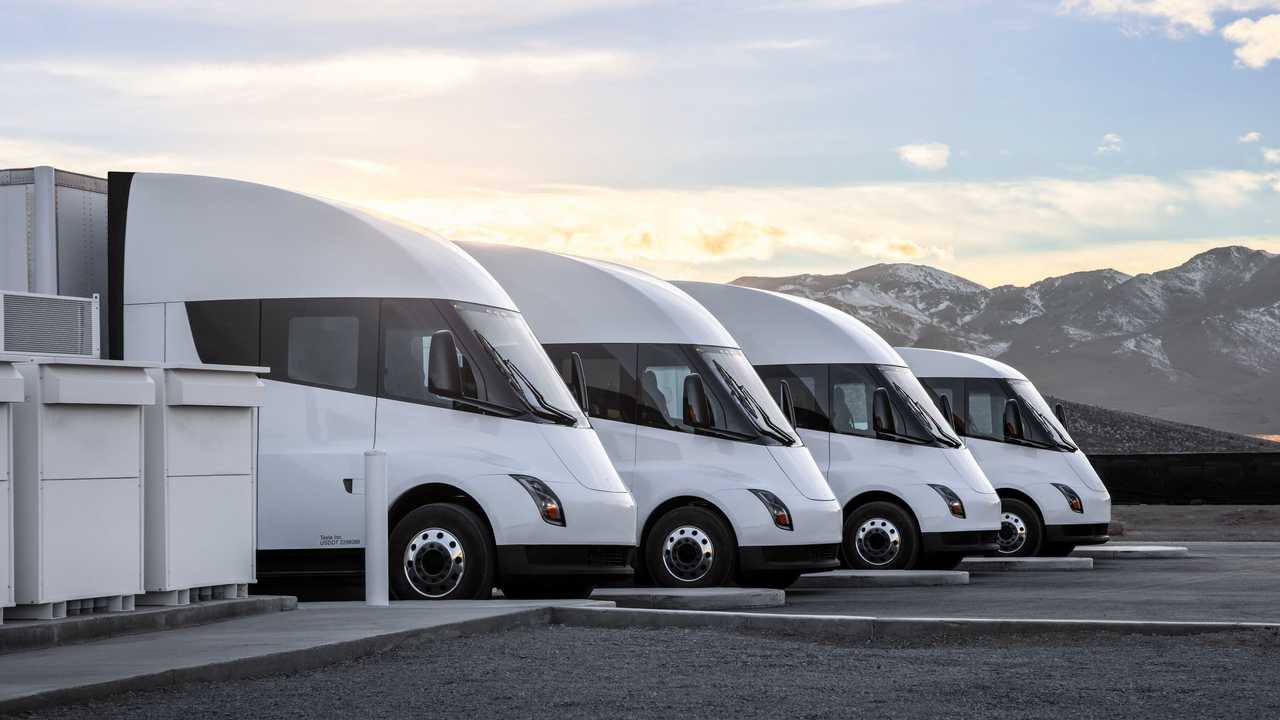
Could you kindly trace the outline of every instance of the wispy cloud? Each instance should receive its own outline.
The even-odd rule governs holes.
[[[743,47],[750,50],[793,50],[814,48],[824,44],[821,40],[814,38],[795,38],[793,39],[773,39],[756,41],[745,44]]]
[[[899,157],[903,162],[913,167],[930,171],[940,171],[947,168],[951,154],[951,148],[946,144],[938,142],[901,145],[896,150]]]
[[[1247,12],[1270,9],[1280,9],[1280,0],[1061,0],[1058,11],[1064,14],[1075,13],[1116,19],[1129,22],[1147,22],[1164,28],[1168,34],[1174,37],[1180,37],[1189,31],[1202,34],[1212,33],[1216,28],[1216,17],[1223,14]]]
[[[1263,148],[1262,152],[1264,161],[1270,164],[1280,164],[1280,148]]]
[[[1110,154],[1122,152],[1124,145],[1123,139],[1120,135],[1113,133],[1109,133],[1104,135],[1100,144],[1095,150],[1095,154],[1100,156]]]
[[[1232,23],[1223,29],[1223,38],[1237,46],[1234,52],[1238,65],[1253,69],[1262,69],[1274,60],[1280,60],[1280,13],[1255,20],[1243,18]]]
[[[1239,136],[1238,141],[1243,144],[1256,143],[1262,139],[1262,133],[1255,131],[1251,131]]]

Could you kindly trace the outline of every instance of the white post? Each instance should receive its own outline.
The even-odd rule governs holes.
[[[387,457],[384,451],[373,450],[364,452],[365,480],[365,597],[367,606],[389,607],[388,588],[388,533],[387,522],[388,506],[387,475]]]

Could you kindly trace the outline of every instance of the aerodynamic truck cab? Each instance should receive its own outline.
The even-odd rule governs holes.
[[[594,431],[510,298],[488,273],[450,241],[326,201],[247,182],[183,175],[112,173],[109,178],[109,229],[111,352],[125,358],[268,366],[257,446],[259,575],[279,570],[359,571],[364,541],[362,457],[372,447],[388,453],[391,590],[402,599],[460,599],[488,597],[495,583],[509,596],[584,595],[602,576],[629,575],[636,531],[635,506]]]
[[[1002,521],[998,549],[1003,555],[1067,555],[1077,545],[1107,543],[1112,501],[1106,487],[1066,430],[1061,411],[1052,410],[1033,384],[1021,372],[1006,364],[976,355],[940,350],[898,348],[901,355],[939,402],[945,397],[955,429],[964,437],[974,456],[1002,498]]]
[[[683,291],[649,274],[617,265],[526,248],[465,243],[461,246],[481,263],[523,308],[533,330],[563,374],[585,376],[587,410],[616,468],[636,500],[639,519],[637,573],[663,586],[694,587],[724,584],[736,577],[743,583],[786,587],[801,573],[836,568],[841,511],[825,479],[731,336],[717,320]]]
[[[799,297],[738,286],[697,282],[674,283],[713,313],[736,338],[775,398],[793,414],[795,426],[836,494],[844,513],[842,549],[846,564],[863,569],[954,568],[965,555],[994,551],[1000,520],[1000,500],[984,474],[899,354],[864,323],[829,306]]]

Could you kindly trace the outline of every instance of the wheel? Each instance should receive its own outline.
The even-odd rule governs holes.
[[[590,597],[595,588],[594,582],[571,577],[534,577],[530,578],[506,579],[499,583],[504,596],[510,599],[584,599]]]
[[[655,585],[663,587],[709,587],[725,585],[732,576],[737,548],[729,529],[721,518],[709,510],[694,506],[672,509],[654,524],[644,542],[645,568]]]
[[[1065,557],[1070,555],[1077,546],[1073,543],[1056,543],[1044,542],[1039,555],[1046,557]]]
[[[1002,498],[1002,522],[998,537],[998,554],[1004,556],[1030,557],[1040,553],[1044,533],[1042,523],[1036,510],[1026,502],[1015,498]]]
[[[750,588],[767,588],[784,590],[796,582],[801,573],[790,571],[766,571],[741,576],[738,582],[739,586]]]
[[[911,569],[915,567],[920,553],[920,536],[915,523],[910,514],[899,505],[883,501],[875,501],[862,506],[853,511],[845,521],[843,532],[842,550],[847,563],[853,568],[866,570]]]
[[[936,570],[953,570],[962,562],[965,556],[963,553],[945,552],[928,553],[923,556],[917,566],[918,569]]]
[[[430,599],[437,600],[484,599],[491,597],[497,563],[495,550],[487,528],[476,514],[461,506],[445,503],[438,503],[417,507],[397,523],[390,537],[390,576],[392,589],[397,599]]]

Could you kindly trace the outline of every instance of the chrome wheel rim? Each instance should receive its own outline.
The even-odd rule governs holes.
[[[1012,554],[1017,552],[1025,546],[1027,541],[1027,526],[1021,517],[1011,512],[1003,512],[1002,521],[997,540],[998,544],[998,552],[1002,554]]]
[[[465,574],[465,549],[460,539],[448,530],[432,527],[416,533],[405,546],[402,565],[407,581],[421,596],[434,599],[444,597],[457,588]]]
[[[692,583],[700,580],[707,576],[714,564],[716,550],[713,542],[704,530],[695,526],[679,526],[671,531],[665,539],[663,545],[663,559],[664,565],[670,575],[679,581]]]
[[[883,566],[891,564],[901,553],[901,533],[894,523],[884,518],[875,517],[867,519],[857,529],[855,535],[855,549],[860,559],[871,566]]]

